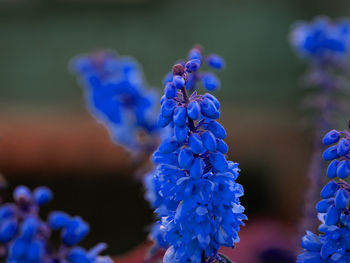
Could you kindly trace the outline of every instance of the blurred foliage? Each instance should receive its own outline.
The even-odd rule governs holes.
[[[143,64],[149,84],[160,87],[160,80],[175,60],[184,56],[193,44],[200,43],[205,47],[207,52],[217,52],[227,60],[227,69],[221,75],[223,88],[218,94],[227,102],[267,107],[279,107],[292,106],[297,97],[297,80],[303,70],[303,66],[295,57],[289,46],[287,39],[290,24],[299,19],[308,19],[321,13],[334,17],[348,15],[350,11],[350,2],[344,1],[265,0],[228,0],[212,1],[208,0],[148,1],[135,2],[97,1],[88,1],[84,4],[80,1],[47,1],[6,1],[0,4],[0,30],[1,34],[0,49],[0,76],[1,82],[0,103],[14,106],[23,105],[50,105],[50,107],[82,107],[81,90],[77,88],[74,77],[69,74],[67,68],[68,62],[74,55],[100,48],[110,48],[115,49],[122,54],[133,55]]]

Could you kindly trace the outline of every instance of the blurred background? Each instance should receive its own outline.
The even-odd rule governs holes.
[[[201,43],[207,53],[217,53],[224,57],[227,65],[225,70],[218,74],[222,82],[222,88],[215,95],[222,101],[222,122],[228,131],[229,158],[240,163],[242,171],[239,180],[245,187],[245,196],[241,199],[249,218],[266,218],[276,220],[292,230],[300,216],[304,190],[307,184],[305,177],[310,156],[312,134],[303,121],[306,112],[301,110],[299,101],[304,91],[300,86],[300,79],[306,66],[296,58],[288,43],[288,34],[291,24],[298,19],[308,20],[321,13],[333,18],[350,15],[350,2],[345,0],[328,1],[312,0],[221,0],[217,1],[201,0],[95,0],[31,0],[0,0],[0,170],[10,184],[10,190],[19,184],[26,184],[30,186],[47,185],[55,191],[55,200],[47,209],[61,209],[81,216],[90,223],[92,231],[85,244],[89,246],[103,240],[109,244],[108,253],[113,254],[125,253],[146,239],[147,228],[154,218],[144,198],[142,185],[132,177],[134,170],[129,154],[122,148],[112,143],[105,128],[97,123],[86,110],[82,91],[67,66],[71,58],[78,54],[90,52],[99,48],[109,48],[117,50],[120,54],[134,56],[143,66],[148,83],[162,92],[161,80],[175,61],[186,56],[193,44]],[[341,122],[340,128],[345,128],[346,122]]]

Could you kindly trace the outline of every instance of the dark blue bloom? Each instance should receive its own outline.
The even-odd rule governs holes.
[[[158,104],[158,96],[155,91],[148,89],[141,66],[133,58],[124,56],[119,56],[115,53],[110,51],[103,51],[88,55],[81,55],[71,61],[70,68],[77,76],[84,89],[89,109],[95,117],[107,127],[113,140],[132,151],[153,151],[156,144],[159,129],[157,124]],[[172,97],[176,95],[176,91],[168,87],[165,92],[167,96]],[[146,135],[149,139],[144,139]]]
[[[53,195],[50,189],[46,187],[38,187],[32,192],[28,187],[22,186],[18,186],[13,193],[14,197],[15,203],[7,203],[0,205],[0,251],[5,254],[0,254],[1,263],[4,260],[9,263],[46,263],[50,262],[65,263],[112,263],[112,260],[108,257],[99,256],[98,254],[105,249],[106,245],[102,243],[87,251],[81,248],[76,246],[87,234],[89,230],[88,225],[79,217],[70,217],[67,213],[56,211],[49,214],[47,221],[43,220],[39,215],[39,210],[41,206],[47,203],[51,200]],[[53,231],[61,231],[60,246],[52,244],[52,235]]]
[[[163,127],[171,127],[172,131],[163,141],[153,155],[153,160],[156,166],[154,170],[148,174],[145,180],[145,184],[148,189],[146,196],[160,219],[153,228],[151,235],[160,247],[167,247],[167,251],[164,257],[164,262],[202,262],[203,257],[207,260],[213,260],[219,258],[218,251],[221,246],[233,247],[235,243],[239,242],[238,232],[246,217],[243,213],[245,208],[240,204],[239,198],[243,195],[243,187],[236,182],[239,170],[238,164],[227,160],[225,154],[229,148],[223,140],[226,136],[226,132],[223,126],[216,121],[220,114],[220,103],[215,97],[209,94],[200,95],[195,91],[189,95],[188,91],[192,90],[188,85],[194,75],[199,73],[202,62],[198,64],[192,60],[201,60],[203,56],[199,48],[194,48],[189,55],[189,62],[173,66],[173,76],[167,78],[165,94],[171,86],[178,90],[175,97],[166,95],[161,101],[161,110],[159,120]],[[219,62],[212,59],[212,64],[219,68]]]

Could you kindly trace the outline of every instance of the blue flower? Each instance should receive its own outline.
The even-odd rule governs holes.
[[[71,217],[66,213],[58,211],[51,212],[45,222],[39,215],[40,207],[51,200],[53,195],[50,189],[46,187],[38,187],[32,192],[27,186],[18,186],[13,193],[15,203],[7,203],[0,205],[0,250],[6,254],[0,254],[0,260],[7,260],[8,263],[41,263],[54,262],[61,263],[65,262],[70,263],[112,263],[112,260],[108,257],[99,256],[99,253],[107,247],[102,243],[89,250],[85,250],[76,245],[86,236],[89,231],[89,226],[79,217]],[[61,232],[60,246],[52,245],[52,232],[57,231]]]
[[[291,43],[295,50],[300,56],[318,63],[330,63],[332,64],[344,61],[345,57],[349,54],[350,42],[350,22],[347,20],[340,20],[333,22],[325,17],[318,17],[309,23],[305,22],[298,22],[293,28],[291,35]]]
[[[132,57],[119,56],[115,53],[110,51],[103,51],[88,55],[81,55],[72,60],[70,67],[73,73],[77,75],[86,95],[86,99],[89,109],[94,116],[107,127],[113,140],[131,151],[153,151],[156,144],[159,129],[157,124],[158,102],[158,94],[153,90],[147,89],[147,85],[143,75],[142,67]]]
[[[173,75],[165,85],[165,95],[161,101],[161,110],[158,123],[163,127],[171,127],[172,131],[168,137],[164,139],[153,155],[153,161],[156,167],[145,179],[145,184],[148,189],[146,196],[160,219],[153,228],[151,235],[160,247],[167,247],[167,251],[164,257],[164,262],[202,262],[203,257],[209,261],[219,258],[218,251],[221,246],[233,247],[235,243],[239,242],[238,232],[246,217],[243,213],[245,208],[240,204],[239,198],[243,195],[243,187],[236,182],[239,170],[238,164],[227,160],[225,154],[228,148],[223,140],[226,136],[226,132],[223,126],[216,121],[220,114],[220,103],[215,97],[209,94],[200,95],[195,91],[188,96],[188,91],[193,90],[187,86],[192,77],[200,71],[200,67],[203,63],[198,63],[204,57],[198,48],[194,48],[190,53],[188,62],[173,66]],[[216,57],[211,59],[216,68],[221,68],[219,64],[224,61],[215,61]],[[171,88],[171,96],[166,95]],[[172,92],[176,89],[176,97]]]

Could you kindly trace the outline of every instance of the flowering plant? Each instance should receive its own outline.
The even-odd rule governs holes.
[[[200,95],[195,91],[189,96],[188,92],[195,83],[188,84],[191,78],[196,79],[192,74],[197,74],[203,62],[200,50],[195,48],[190,51],[189,60],[185,63],[173,65],[172,76],[165,85],[165,94],[161,100],[161,110],[158,123],[160,127],[171,127],[171,133],[169,137],[164,139],[153,155],[153,161],[156,166],[155,170],[147,177],[151,200],[159,219],[153,230],[152,235],[159,245],[167,248],[164,258],[164,262],[206,262],[223,261],[228,259],[219,255],[218,251],[221,246],[233,247],[235,243],[239,241],[238,232],[243,220],[248,218],[243,214],[244,210],[238,199],[243,195],[243,187],[235,181],[239,171],[238,164],[231,161],[227,161],[225,155],[228,150],[228,146],[223,140],[226,136],[226,132],[223,126],[216,121],[220,115],[220,103],[214,96],[208,93]]]
[[[319,157],[322,151],[322,147],[320,140],[323,134],[335,126],[336,114],[346,111],[347,106],[342,100],[342,96],[338,96],[339,92],[344,91],[347,87],[345,79],[343,77],[348,68],[347,60],[350,49],[350,22],[345,19],[332,21],[325,17],[318,17],[310,22],[298,22],[293,27],[290,36],[290,40],[291,44],[298,56],[302,58],[307,64],[308,68],[305,79],[305,83],[309,90],[303,101],[303,106],[313,112],[313,118],[305,123],[312,124],[314,132],[313,153],[308,172],[309,186],[306,193],[304,208],[304,216],[301,223],[301,228],[303,232],[305,228],[312,229],[315,227],[316,215],[314,208],[318,198],[318,194],[322,187],[323,183],[322,176],[325,166]]]
[[[55,262],[60,263],[112,263],[111,258],[104,256],[98,254],[106,248],[106,244],[102,243],[98,244],[94,248],[87,250],[77,245],[89,233],[89,225],[77,216],[72,217],[65,213],[60,211],[54,211],[49,214],[47,220],[43,220],[39,215],[40,207],[50,202],[53,196],[51,190],[46,187],[38,187],[33,192],[28,188],[24,186],[18,186],[13,193],[14,203],[4,203],[0,205],[0,259],[10,263],[51,263]],[[55,232],[60,233],[59,247],[52,239]]]

